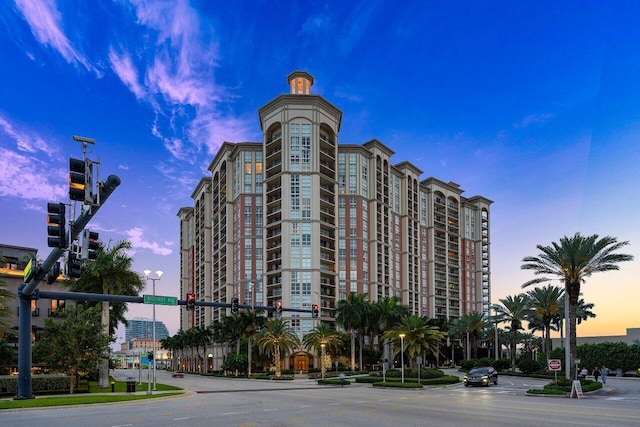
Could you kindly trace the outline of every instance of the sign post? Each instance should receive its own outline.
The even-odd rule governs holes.
[[[561,370],[561,360],[559,359],[549,359],[548,362],[548,368],[550,371],[554,371],[555,377],[555,382],[557,386],[557,371]]]

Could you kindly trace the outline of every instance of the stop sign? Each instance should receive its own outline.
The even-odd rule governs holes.
[[[557,371],[561,370],[561,360],[559,359],[549,359],[548,362],[548,369],[552,371]]]

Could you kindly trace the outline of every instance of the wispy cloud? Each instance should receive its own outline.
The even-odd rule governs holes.
[[[141,54],[117,53],[123,49],[111,47],[109,57],[111,67],[126,87],[139,99],[149,104],[157,116],[149,131],[161,141],[165,148],[175,159],[193,163],[203,154],[210,155],[216,152],[224,140],[244,140],[252,127],[253,120],[231,117],[223,113],[222,103],[234,99],[226,88],[215,83],[214,71],[218,66],[218,46],[212,35],[213,29],[202,25],[197,13],[186,0],[172,1],[151,1],[131,0],[136,20],[136,30],[143,33],[144,46],[137,47]],[[129,52],[137,48],[128,45]]]
[[[140,228],[134,228],[126,231],[125,233],[128,237],[128,239],[132,244],[133,249],[146,249],[151,250],[154,254],[166,256],[172,254],[172,249],[160,246],[157,242],[150,242],[146,241],[143,235],[144,234],[144,230]]]
[[[39,135],[16,129],[17,126],[12,123],[0,113],[0,130],[4,132],[9,137],[15,141],[18,150],[24,152],[33,153],[42,152],[51,157],[55,156],[58,152],[57,148],[47,143],[46,140],[39,136]]]
[[[186,0],[174,1],[146,1],[132,0],[138,31],[143,31],[145,41],[152,40],[152,44],[145,42],[144,53],[131,54],[126,51],[138,51],[141,47],[131,46],[110,48],[109,61],[113,70],[128,89],[139,99],[147,103],[157,115],[150,132],[161,141],[165,148],[175,159],[193,163],[203,154],[210,155],[216,152],[224,140],[245,140],[254,121],[228,116],[223,113],[222,104],[234,98],[226,88],[216,84],[214,72],[218,66],[218,46],[213,37],[213,29],[202,24],[197,13]]]
[[[519,122],[514,124],[514,128],[520,129],[521,128],[525,128],[531,126],[538,126],[543,125],[547,123],[554,118],[554,114],[546,113],[544,114],[533,114],[529,115]]]
[[[80,65],[87,70],[95,73],[100,76],[100,71],[96,68],[79,52],[74,48],[62,29],[62,19],[61,15],[57,9],[55,0],[16,0],[16,4],[29,25],[33,35],[41,44],[49,46],[60,54],[69,64]]]
[[[64,197],[67,189],[64,185],[54,184],[66,181],[66,169],[51,166],[56,163],[50,161],[57,153],[57,149],[49,144],[39,135],[21,129],[0,113],[0,175],[0,196],[6,196],[15,197],[27,200],[53,200],[57,197]],[[49,160],[43,161],[36,154],[45,153]],[[10,149],[11,145],[15,145],[16,149]]]
[[[144,89],[140,84],[138,80],[138,72],[129,55],[116,53],[112,46],[109,52],[109,60],[112,66],[112,69],[129,90],[135,95],[137,99],[142,99],[146,94]]]

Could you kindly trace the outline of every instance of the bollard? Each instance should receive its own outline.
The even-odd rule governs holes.
[[[115,392],[115,383],[113,382],[111,382],[111,391],[112,393]]]

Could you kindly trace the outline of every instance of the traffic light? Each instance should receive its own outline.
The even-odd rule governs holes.
[[[65,205],[62,203],[47,203],[47,221],[48,245],[49,247],[64,248],[67,246],[66,237],[66,226]]]
[[[90,159],[81,160],[81,159],[70,158],[69,189],[69,199],[77,201],[82,201],[83,203],[92,204],[93,202],[93,189],[92,180],[93,164]]]
[[[283,306],[282,300],[278,300],[276,304],[276,313],[279,317],[280,316],[282,312]]]
[[[319,305],[317,304],[313,304],[312,307],[312,317],[317,318],[319,315]]]
[[[81,246],[81,252],[80,259],[87,259],[94,260],[97,258],[97,254],[96,250],[98,249],[99,245],[98,241],[99,235],[97,232],[93,232],[85,229],[83,230]]]
[[[232,299],[231,308],[231,312],[233,313],[237,313],[239,310],[239,300],[238,298],[234,298]]]
[[[189,310],[194,310],[196,301],[195,300],[195,294],[191,293],[187,293],[186,298],[186,309]]]
[[[68,278],[79,278],[80,274],[81,266],[82,264],[78,257],[76,253],[70,251],[68,255],[67,274]]]
[[[60,264],[59,262],[55,262],[47,274],[47,284],[51,285],[52,284],[53,284],[60,274]]]

